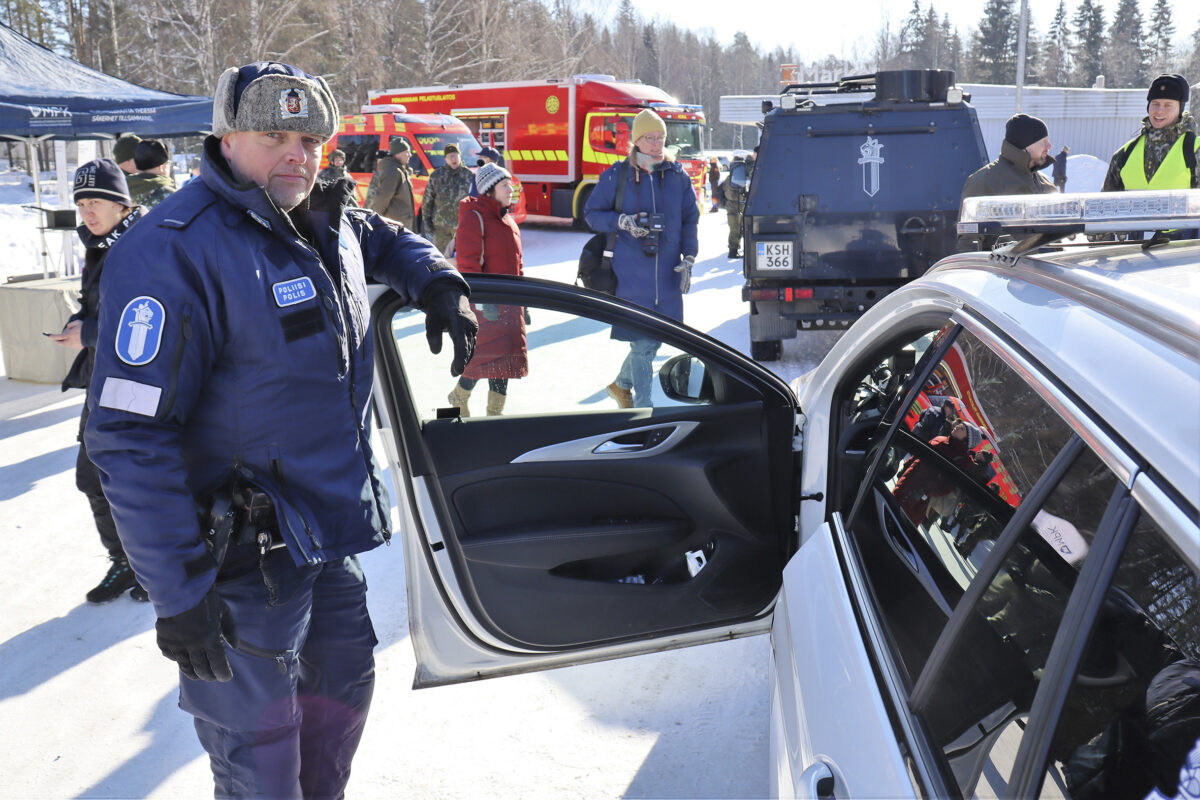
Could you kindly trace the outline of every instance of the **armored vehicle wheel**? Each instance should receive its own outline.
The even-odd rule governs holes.
[[[751,357],[760,362],[775,361],[779,360],[782,350],[782,342],[778,340],[770,341],[751,341]]]

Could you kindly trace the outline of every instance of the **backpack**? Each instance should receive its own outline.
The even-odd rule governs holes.
[[[589,290],[615,295],[618,280],[612,267],[613,250],[616,237],[615,233],[597,233],[586,242],[579,257],[576,282]],[[615,197],[620,199],[615,202],[614,211],[624,206],[626,184],[627,166],[624,168],[618,167],[617,187]]]

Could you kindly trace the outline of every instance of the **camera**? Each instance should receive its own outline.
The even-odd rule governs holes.
[[[637,216],[637,224],[650,232],[641,240],[644,254],[649,255],[657,255],[659,248],[659,235],[665,228],[665,213],[639,212]]]

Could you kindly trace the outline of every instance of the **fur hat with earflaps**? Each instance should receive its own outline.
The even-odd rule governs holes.
[[[235,131],[280,131],[310,134],[325,141],[336,133],[339,121],[338,107],[325,80],[286,64],[264,61],[226,70],[219,78],[214,97],[212,134],[218,138]]]

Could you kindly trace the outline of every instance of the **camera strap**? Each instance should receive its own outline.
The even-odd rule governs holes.
[[[614,194],[614,210],[619,214],[624,213],[624,208],[627,190],[627,178],[629,170],[634,167],[628,158],[622,162],[618,162],[617,183],[616,190]],[[605,255],[609,258],[613,257],[617,232],[613,231],[608,234]]]

